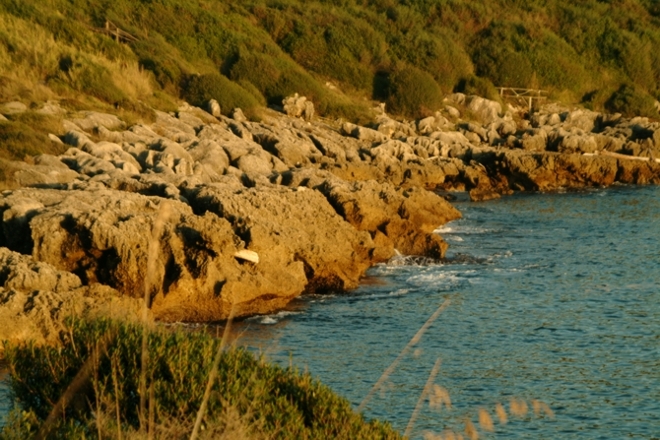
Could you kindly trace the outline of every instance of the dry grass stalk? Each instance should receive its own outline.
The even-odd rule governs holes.
[[[523,417],[527,414],[528,410],[528,406],[525,400],[512,398],[510,402],[510,410],[511,414],[517,417]]]
[[[146,373],[148,361],[148,348],[147,344],[148,338],[149,311],[152,286],[159,284],[157,267],[158,255],[160,251],[160,241],[166,222],[170,215],[171,208],[168,203],[162,202],[159,207],[159,210],[153,225],[152,232],[148,245],[148,251],[147,270],[144,282],[144,300],[142,314],[143,335],[142,339],[141,356],[140,389],[140,404],[139,413],[141,429],[146,430],[147,421],[145,421],[147,390],[147,382]]]
[[[499,420],[499,423],[503,425],[507,424],[508,420],[507,414],[505,409],[503,405],[501,403],[497,403],[495,410],[496,413]]]
[[[539,417],[544,413],[551,418],[554,418],[554,413],[548,405],[540,400],[534,399],[532,402],[533,409],[535,416]]]
[[[217,377],[220,362],[223,351],[229,337],[231,325],[234,317],[235,307],[232,306],[231,312],[223,333],[222,339],[217,351],[211,371],[209,375],[209,378],[201,404],[197,414],[194,426],[189,440],[196,440],[199,434],[202,422],[205,415],[212,388]]]
[[[48,438],[51,430],[57,419],[65,414],[66,407],[71,403],[74,397],[88,382],[96,370],[96,360],[100,358],[101,354],[106,352],[109,345],[114,340],[115,334],[106,334],[103,338],[98,341],[94,351],[76,375],[66,390],[54,406],[35,437],[35,440],[43,440]]]
[[[114,388],[115,396],[115,406],[117,429],[117,440],[122,440],[121,419],[120,413],[119,396],[119,386],[118,373],[119,363],[115,354],[111,359],[112,379]]]
[[[467,419],[465,421],[465,433],[467,437],[471,440],[478,440],[479,436],[476,428],[472,422],[471,420]]]
[[[481,407],[478,412],[479,426],[485,431],[490,432],[494,432],[494,426],[492,418],[488,412],[488,411]]]
[[[395,370],[398,365],[411,348],[418,343],[423,335],[429,327],[450,304],[450,300],[446,299],[443,303],[426,322],[404,348],[399,355],[393,362],[384,372],[360,404],[356,410],[357,412],[361,412],[375,394]]]
[[[433,382],[439,371],[441,363],[441,359],[437,359],[436,363],[432,369],[426,384],[425,385],[414,410],[404,433],[404,437],[410,437],[415,422],[422,408],[426,396],[430,394],[432,388]]]
[[[430,407],[433,409],[442,410],[443,403],[447,410],[451,410],[452,406],[451,399],[449,393],[445,388],[438,385],[433,385],[433,390],[430,394],[429,399],[430,403]]]

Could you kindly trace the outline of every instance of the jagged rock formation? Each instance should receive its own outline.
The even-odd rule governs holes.
[[[114,116],[89,112],[65,122],[68,132],[61,140],[71,147],[62,156],[38,156],[32,165],[22,163],[13,176],[25,188],[4,192],[0,201],[2,220],[0,247],[3,288],[0,316],[15,316],[14,322],[33,297],[58,304],[56,316],[81,304],[106,303],[120,297],[132,304],[148,292],[154,317],[166,321],[213,321],[227,318],[232,310],[238,316],[265,313],[281,308],[301,293],[350,290],[370,266],[400,253],[442,258],[448,245],[433,230],[461,216],[446,200],[430,190],[468,190],[473,200],[488,200],[516,190],[549,190],[565,187],[600,186],[615,183],[660,183],[660,125],[642,118],[628,119],[581,110],[571,111],[550,107],[527,118],[511,112],[503,115],[499,103],[453,94],[444,110],[417,122],[399,122],[381,114],[371,128],[314,119],[306,112],[308,102],[297,96],[287,102],[292,117],[268,111],[261,122],[249,122],[238,109],[227,119],[186,105],[173,114],[158,112],[154,124],[127,126]],[[149,265],[149,246],[159,249],[156,260]],[[475,115],[476,121],[460,120],[461,111]],[[13,337],[17,337],[24,325],[15,324]]]

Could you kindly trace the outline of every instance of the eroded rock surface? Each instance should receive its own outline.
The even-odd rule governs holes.
[[[644,118],[629,119],[582,110],[573,111],[553,105],[530,116],[482,98],[455,94],[432,116],[419,121],[397,121],[382,113],[367,127],[315,118],[310,101],[296,95],[282,103],[290,116],[270,111],[259,122],[249,121],[236,109],[228,119],[211,106],[208,113],[185,104],[174,113],[156,112],[155,123],[129,126],[114,116],[88,112],[64,122],[69,132],[60,140],[72,147],[61,156],[40,156],[12,167],[14,181],[23,188],[3,192],[0,202],[2,225],[0,236],[0,318],[13,323],[5,338],[22,338],[22,331],[48,339],[65,313],[91,313],[93,304],[127,307],[136,310],[147,289],[153,316],[164,321],[214,321],[228,318],[232,310],[237,317],[276,311],[303,293],[353,290],[368,268],[399,253],[443,258],[448,245],[433,231],[461,214],[432,190],[469,191],[472,201],[485,201],[516,191],[611,185],[616,182],[640,184],[660,183],[660,124]],[[149,248],[158,250],[156,259],[149,260]],[[465,114],[477,115],[475,120],[461,120]]]

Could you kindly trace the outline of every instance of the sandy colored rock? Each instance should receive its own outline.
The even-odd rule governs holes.
[[[59,270],[46,263],[36,261],[31,257],[14,252],[6,248],[0,248],[0,323],[0,341],[18,342],[31,340],[38,344],[51,343],[56,340],[68,317],[91,317],[95,316],[112,317],[116,319],[138,319],[142,301],[118,296],[118,292],[111,288],[98,285],[91,287],[83,287],[79,278],[71,273]],[[0,357],[4,347],[0,343]]]
[[[185,193],[196,212],[212,212],[229,221],[236,232],[245,242],[246,248],[257,253],[260,261],[258,267],[268,267],[275,272],[295,274],[299,292],[323,292],[348,290],[357,287],[360,278],[372,263],[372,253],[374,245],[368,233],[357,231],[338,215],[323,195],[316,191],[304,191],[285,188],[274,188],[247,189],[235,191],[217,186],[207,186]]]

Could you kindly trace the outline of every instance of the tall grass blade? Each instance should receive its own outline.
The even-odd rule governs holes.
[[[411,433],[417,418],[422,408],[424,402],[426,398],[429,394],[432,388],[433,382],[439,371],[441,363],[441,359],[437,359],[437,360],[432,370],[420,396],[404,433],[404,437],[410,438]]]
[[[235,314],[235,308],[233,305],[224,331],[222,339],[217,351],[205,391],[200,407],[197,414],[194,427],[189,440],[196,440],[199,434],[202,422],[206,412],[208,402],[215,380],[217,376],[221,358],[229,337],[231,325]]]
[[[384,372],[357,408],[356,412],[361,412],[375,394],[395,370],[400,362],[409,351],[415,345],[420,341],[422,336],[433,323],[450,304],[450,300],[446,299],[420,329],[404,348],[399,355],[393,362]]]
[[[159,210],[152,229],[152,235],[149,241],[148,250],[147,272],[144,281],[144,301],[142,311],[142,319],[143,331],[141,353],[140,387],[139,388],[140,401],[139,414],[141,430],[144,432],[147,428],[147,423],[145,420],[147,393],[147,381],[146,374],[148,362],[148,331],[149,311],[151,296],[151,287],[157,283],[157,266],[158,255],[160,250],[159,245],[160,238],[164,229],[165,223],[170,215],[170,205],[165,202],[160,204]]]
[[[48,439],[51,431],[57,419],[64,414],[66,408],[76,394],[87,384],[95,369],[97,359],[106,352],[110,344],[115,339],[115,334],[109,332],[100,339],[90,357],[88,358],[65,391],[50,412],[48,416],[35,437],[35,440],[43,440]]]

